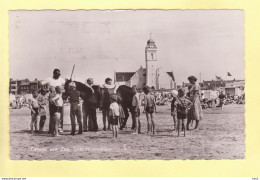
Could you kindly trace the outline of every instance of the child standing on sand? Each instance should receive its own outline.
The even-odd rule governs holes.
[[[173,117],[174,129],[173,131],[176,131],[177,127],[176,129],[177,122],[176,124],[177,118],[177,101],[178,91],[174,90],[173,89],[172,94],[173,98],[171,104],[171,116]]]
[[[35,129],[35,132],[38,132],[37,122],[39,118],[39,108],[41,107],[38,101],[38,92],[35,90],[32,91],[32,96],[33,96],[30,103],[29,107],[31,111],[31,121],[30,125],[31,129],[31,133],[34,134],[34,130],[32,129]]]
[[[177,106],[177,119],[178,117],[177,126],[178,136],[179,138],[180,128],[180,124],[182,124],[181,128],[182,127],[184,131],[184,138],[186,135],[186,131],[187,115],[188,109],[190,108],[192,104],[184,95],[185,95],[185,91],[183,89],[179,89],[178,91]]]
[[[56,136],[60,136],[58,132],[58,126],[60,122],[61,113],[63,104],[62,94],[61,90],[62,91],[60,86],[56,86],[55,89],[56,95],[52,98],[52,102],[54,102],[53,112],[54,114],[53,113],[53,118],[54,130],[52,135],[55,137]]]
[[[134,96],[132,101],[132,105],[133,117],[135,125],[135,132],[132,134],[141,134],[141,130],[140,115],[140,107],[139,109],[140,103],[140,94],[138,93],[136,85],[135,84],[132,88],[133,92],[134,92]]]
[[[155,125],[154,118],[155,104],[155,100],[154,96],[150,93],[150,88],[149,86],[145,86],[143,89],[145,94],[144,99],[144,106],[146,114],[148,127],[147,133],[151,134],[155,134]]]
[[[112,95],[111,97],[111,101],[109,113],[110,124],[112,125],[113,138],[117,138],[118,134],[118,121],[120,113],[119,110],[119,106],[117,102],[115,101],[117,101],[117,97],[116,95]]]
[[[77,121],[79,126],[78,130],[78,134],[82,134],[83,130],[82,123],[81,108],[82,110],[80,103],[80,92],[76,90],[76,83],[74,82],[70,82],[69,85],[69,90],[67,95],[68,95],[70,103],[70,110],[71,128],[71,134],[69,135],[75,135],[76,127],[76,123],[75,118],[77,118]]]

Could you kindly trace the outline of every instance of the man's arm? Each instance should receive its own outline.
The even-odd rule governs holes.
[[[91,89],[92,93],[94,93],[94,89],[92,88],[93,87],[88,84],[88,83],[84,84]]]
[[[134,97],[136,101],[136,105],[134,110],[136,113],[139,107],[140,102],[138,97],[136,96],[134,96]]]
[[[119,85],[116,85],[114,89],[114,92],[112,93],[116,94],[116,92],[119,87]]]
[[[48,78],[44,80],[39,83],[40,87],[43,85],[48,84],[50,79],[51,78]]]
[[[147,103],[147,99],[145,95],[144,97],[144,111],[146,111]]]
[[[34,115],[35,113],[35,112],[32,107],[32,100],[29,105],[29,108]]]
[[[188,105],[187,109],[190,109],[192,105],[193,104],[190,100],[186,99],[188,103]]]

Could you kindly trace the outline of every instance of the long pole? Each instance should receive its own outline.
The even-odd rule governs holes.
[[[72,76],[74,71],[75,65],[76,64],[74,64],[71,75],[70,80],[72,80]]]

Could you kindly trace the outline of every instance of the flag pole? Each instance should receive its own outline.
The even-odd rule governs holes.
[[[72,80],[72,76],[74,71],[75,65],[76,64],[74,64],[71,75],[70,80]]]
[[[226,94],[227,81],[228,74],[226,70],[226,77],[224,89],[224,93]]]

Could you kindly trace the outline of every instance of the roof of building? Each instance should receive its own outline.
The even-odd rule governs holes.
[[[19,85],[23,86],[26,85],[30,85],[30,82],[24,82]]]
[[[129,80],[130,80],[130,78],[137,72],[116,72],[115,77],[115,81],[118,82],[125,82]],[[167,72],[167,74],[171,77],[174,82],[175,80],[173,72]]]
[[[41,81],[36,80],[38,81],[32,81],[29,83],[37,83]]]
[[[11,82],[24,81],[29,81],[29,79],[17,79],[15,80],[11,78],[10,81]]]
[[[118,82],[124,82],[130,80],[130,78],[136,73],[134,72],[116,72],[115,77],[115,81]]]

